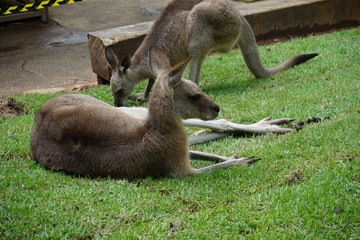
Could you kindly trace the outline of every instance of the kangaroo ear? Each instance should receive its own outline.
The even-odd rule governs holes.
[[[192,57],[190,57],[178,64],[172,68],[170,70],[168,73],[169,78],[168,83],[170,88],[174,89],[180,81],[188,63],[190,62],[191,58]]]
[[[126,56],[121,59],[121,65],[120,65],[122,68],[123,73],[125,74],[127,70],[131,65],[131,58],[130,54],[127,54]]]
[[[172,67],[171,66],[169,59],[166,55],[159,47],[155,46],[151,46],[149,50],[149,65],[151,70],[155,76],[158,76],[160,72],[161,72]]]
[[[107,62],[109,66],[112,70],[118,69],[119,65],[119,61],[115,53],[112,48],[108,47],[105,50],[105,57]]]

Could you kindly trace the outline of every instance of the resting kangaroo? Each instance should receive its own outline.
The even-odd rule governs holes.
[[[207,159],[224,161],[208,167],[197,169],[192,168],[190,164],[187,137],[180,119],[195,117],[205,120],[216,118],[220,109],[217,104],[201,91],[195,83],[181,78],[183,72],[190,59],[185,60],[172,68],[166,56],[157,48],[151,48],[150,53],[153,62],[149,64],[158,75],[153,94],[150,98],[147,119],[137,116],[131,108],[116,108],[94,98],[84,95],[65,95],[48,100],[37,113],[31,135],[31,149],[33,158],[48,169],[57,170],[93,177],[111,176],[110,177],[131,179],[151,176],[156,177],[167,176],[180,177],[220,168],[241,164],[246,165],[259,159],[251,158],[223,157],[205,153],[191,152],[191,156],[203,160]]]
[[[240,15],[228,0],[174,0],[165,8],[140,46],[131,59],[126,55],[121,61],[121,68],[120,72],[112,66],[112,76],[110,82],[112,92],[114,96],[115,105],[122,106],[126,103],[127,99],[133,90],[136,84],[145,79],[149,79],[148,84],[145,91],[144,98],[148,96],[156,76],[149,66],[149,50],[150,46],[158,46],[168,57],[172,66],[191,56],[189,79],[199,84],[200,72],[203,61],[209,52],[214,50],[222,52],[228,52],[235,46],[239,46],[247,66],[256,77],[267,77],[274,74],[304,62],[318,55],[316,54],[308,54],[296,56],[273,68],[265,68],[260,59],[254,34],[250,26],[244,17]],[[112,54],[110,49],[106,51],[106,56]],[[119,74],[114,74],[116,70]]]

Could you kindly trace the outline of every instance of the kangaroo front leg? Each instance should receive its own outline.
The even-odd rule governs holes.
[[[151,78],[149,78],[148,81],[147,86],[146,86],[144,94],[143,99],[146,100],[150,94],[152,87],[155,81],[155,79]]]
[[[197,169],[193,169],[193,174],[198,174],[222,168],[225,168],[234,166],[239,165],[243,165],[248,166],[261,159],[257,158],[251,157],[241,157],[243,158],[232,159],[216,164],[206,167]]]

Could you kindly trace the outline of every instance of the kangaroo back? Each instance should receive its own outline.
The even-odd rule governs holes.
[[[131,159],[131,144],[137,145],[135,136],[141,136],[145,129],[143,121],[133,118],[126,113],[107,104],[85,95],[66,95],[61,97],[53,98],[46,102],[36,114],[34,126],[31,135],[31,143],[32,157],[38,162],[48,168],[54,170],[62,170],[66,172],[94,177],[99,176],[130,177],[135,174],[139,175],[146,174],[140,169],[136,169],[123,163],[127,169],[125,173],[121,171],[114,160],[120,155],[124,158]]]

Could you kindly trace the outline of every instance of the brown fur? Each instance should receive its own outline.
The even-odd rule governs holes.
[[[152,68],[160,74],[149,102],[149,112],[146,120],[132,116],[126,109],[116,108],[89,96],[83,95],[65,95],[48,100],[36,114],[34,126],[31,135],[31,145],[32,157],[39,163],[52,170],[61,170],[66,172],[94,177],[108,177],[132,179],[150,176],[156,177],[165,176],[181,177],[197,172],[190,166],[187,137],[181,122],[181,118],[196,117],[206,120],[215,118],[220,108],[192,82],[181,78],[189,59],[171,68],[164,56],[162,58],[154,57],[157,67]],[[185,110],[179,101],[187,101]],[[161,55],[158,49],[154,48],[157,56]],[[195,94],[199,95],[196,99],[192,98]]]

